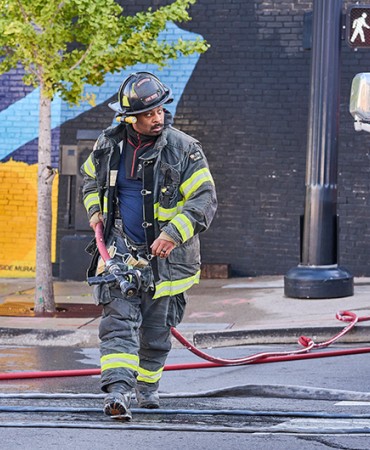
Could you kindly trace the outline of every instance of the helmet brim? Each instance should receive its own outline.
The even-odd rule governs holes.
[[[108,104],[108,107],[112,109],[114,111],[122,115],[135,115],[149,111],[158,107],[162,105],[172,103],[173,99],[172,95],[172,91],[169,87],[165,97],[159,102],[154,105],[148,107],[137,111],[131,111],[129,108],[125,109],[121,108],[120,102],[112,102]]]
[[[110,108],[114,111],[121,114],[123,114],[126,112],[120,107],[120,103],[118,102],[110,102],[108,105],[109,109]]]

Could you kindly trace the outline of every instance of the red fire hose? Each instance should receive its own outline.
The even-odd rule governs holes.
[[[97,243],[98,250],[102,258],[105,263],[111,258],[107,250],[104,240],[104,233],[103,224],[104,223],[100,222],[95,225],[95,230],[94,228],[95,233],[96,245]]]
[[[245,358],[227,359],[214,357],[203,352],[197,348],[183,337],[180,332],[173,327],[171,329],[172,335],[183,345],[189,350],[201,358],[216,364],[225,365],[240,365],[262,360],[267,358],[280,357],[304,354],[315,348],[323,348],[328,346],[337,340],[353,328],[358,321],[369,320],[370,318],[358,318],[357,315],[349,311],[342,311],[337,313],[336,317],[341,321],[350,322],[343,330],[332,338],[325,342],[317,344],[310,338],[303,336],[300,337],[298,342],[305,348],[299,350],[287,352],[273,352],[259,353]],[[111,256],[109,255],[105,245],[103,233],[103,225],[101,221],[96,225],[95,232],[96,240],[99,252],[105,263]]]
[[[329,351],[314,353],[308,353],[310,350],[327,347],[340,338],[354,327],[357,322],[370,320],[370,317],[358,317],[355,313],[348,311],[341,311],[336,314],[336,318],[344,322],[350,322],[347,326],[337,334],[325,342],[320,343],[316,343],[310,338],[305,336],[301,336],[298,341],[303,348],[295,351],[281,352],[270,352],[258,353],[247,357],[232,359],[218,358],[210,355],[198,349],[181,335],[181,334],[176,328],[172,327],[171,332],[174,337],[191,352],[203,359],[210,361],[203,363],[195,363],[168,365],[164,367],[164,371],[208,368],[232,365],[240,365],[298,360],[358,354],[365,353],[370,353],[370,347],[357,348],[345,350]],[[83,376],[100,375],[101,369],[83,369],[81,370],[69,370],[34,372],[24,372],[0,373],[0,380],[54,377]],[[103,225],[100,221],[95,228],[95,234],[98,250],[105,263],[111,258],[105,246],[103,232]]]
[[[247,363],[240,363],[236,365],[256,364],[292,361],[310,359],[314,359],[324,357],[330,357],[352,355],[366,353],[370,353],[370,347],[364,347],[351,349],[301,354],[286,354],[279,356],[268,356],[268,352],[264,358],[251,360]],[[0,373],[0,380],[29,379],[41,378],[62,377],[87,376],[93,376],[100,375],[101,371],[100,369],[80,369],[76,370],[39,371],[25,372],[10,372]],[[219,367],[223,367],[227,364],[208,362],[202,363],[188,363],[168,365],[164,366],[164,371],[199,369],[203,369]]]

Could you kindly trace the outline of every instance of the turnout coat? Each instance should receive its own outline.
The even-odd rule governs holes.
[[[209,227],[217,209],[216,191],[206,158],[199,142],[195,139],[170,125],[166,127],[157,139],[153,148],[139,157],[139,162],[142,166],[142,188],[144,220],[142,225],[145,230],[147,253],[150,254],[150,245],[162,230],[175,241],[176,246],[166,259],[154,258],[150,261],[153,271],[155,283],[155,291],[154,298],[165,296],[172,296],[186,291],[194,284],[199,282],[200,274],[200,252],[199,233],[204,231]],[[118,211],[116,188],[116,183],[122,147],[126,141],[128,124],[122,124],[106,129],[99,137],[92,152],[82,166],[81,171],[84,178],[83,191],[83,201],[89,217],[99,210],[104,214],[104,237],[107,242]],[[87,250],[94,255],[87,276],[94,276],[99,255],[93,242]]]

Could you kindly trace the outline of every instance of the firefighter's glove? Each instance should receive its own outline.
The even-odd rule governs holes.
[[[161,259],[166,258],[168,257],[171,252],[176,246],[176,244],[172,237],[163,231],[162,231],[157,239],[155,239],[151,246],[152,255],[160,257]]]
[[[95,231],[95,229],[96,225],[100,222],[103,222],[103,216],[101,212],[100,211],[96,211],[91,217],[89,223],[91,228]]]

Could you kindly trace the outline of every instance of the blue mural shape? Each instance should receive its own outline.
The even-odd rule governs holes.
[[[131,73],[137,71],[147,71],[152,72],[173,89],[174,102],[166,106],[174,116],[177,106],[183,92],[199,59],[198,53],[185,57],[181,55],[177,59],[169,61],[168,66],[160,71],[157,66],[148,64],[138,64],[120,72],[106,75],[104,85],[98,86],[85,85],[85,94],[94,94],[96,105],[103,103],[115,94],[124,78]],[[38,136],[39,87],[0,112],[1,133],[0,148],[0,160],[5,160],[18,149],[35,140]],[[52,102],[52,129],[55,130],[63,124],[90,110],[92,106],[86,101],[81,102],[80,105],[71,107],[57,95]],[[183,30],[174,24],[168,23],[165,31],[160,35],[160,39],[172,42],[181,38],[185,40],[194,40],[200,36],[194,33]]]

